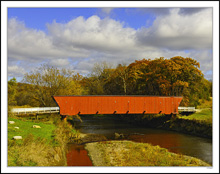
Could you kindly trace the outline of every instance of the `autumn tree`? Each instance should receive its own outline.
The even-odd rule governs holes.
[[[13,78],[9,80],[8,83],[8,104],[9,106],[13,106],[17,104],[15,97],[16,97],[17,91],[17,83],[16,78]]]
[[[34,92],[33,92],[35,88],[34,87],[32,84],[22,83],[18,82],[17,85],[17,93],[16,97],[17,105],[19,106],[23,106],[27,107],[29,106],[36,107],[40,106],[40,102],[37,100],[35,100]]]
[[[210,90],[210,83],[205,80],[204,76],[199,68],[200,68],[199,62],[191,58],[185,58],[178,56],[168,59],[164,59],[163,57],[152,60],[150,59],[145,59],[137,61],[137,60],[133,63],[131,63],[128,67],[130,73],[129,77],[133,79],[133,83],[135,87],[132,94],[151,95],[176,96],[183,96],[182,105],[190,105],[195,106],[199,104],[199,99],[206,98],[210,96],[210,92],[205,92]]]
[[[129,77],[129,73],[126,65],[119,64],[116,68],[112,68],[114,67],[109,63],[103,62],[99,63],[97,63],[95,64],[90,78],[87,78],[88,86],[90,90],[90,94],[102,95],[106,94],[107,95],[126,95],[128,92],[129,84],[128,86],[129,80],[128,82]]]
[[[85,77],[83,81],[87,89],[89,94],[92,95],[102,95],[107,94],[104,87],[107,82],[109,79],[111,75],[112,71],[112,64],[108,63],[104,61],[103,62],[97,63],[94,64],[92,71],[89,77]]]
[[[119,64],[116,69],[115,71],[119,79],[119,83],[123,90],[125,96],[127,94],[128,82],[129,76],[129,72],[126,65],[123,65]]]
[[[47,65],[42,65],[41,67],[37,68],[34,72],[28,73],[25,74],[23,82],[24,81],[25,82],[33,85],[34,89],[33,91],[34,95],[33,94],[34,99],[40,102],[40,106],[55,106],[55,104],[51,96],[56,95],[80,95],[84,92],[80,84],[76,79],[79,75],[75,75],[73,70],[67,69],[64,68],[60,70],[57,68],[51,67]]]
[[[115,69],[111,69],[111,75],[107,78],[109,79],[106,79],[103,87],[105,92],[105,94],[110,95],[123,95],[124,93],[123,89],[120,84],[121,79],[119,77],[116,70]]]
[[[129,70],[126,65],[119,64],[115,69],[111,69],[111,72],[109,74],[108,79],[106,79],[106,84],[105,82],[104,88],[107,94],[116,95],[125,95],[129,94],[129,85],[130,87],[129,80]]]

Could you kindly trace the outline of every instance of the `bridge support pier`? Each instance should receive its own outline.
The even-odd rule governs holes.
[[[177,117],[177,114],[175,114],[171,113],[171,118],[173,119]]]

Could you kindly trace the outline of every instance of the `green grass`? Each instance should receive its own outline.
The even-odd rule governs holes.
[[[40,122],[36,123],[35,121],[31,121],[26,118],[17,118],[12,115],[8,117],[8,121],[12,121],[16,122],[13,124],[9,124],[8,122],[8,166],[45,166],[49,165],[48,160],[48,159],[52,161],[53,157],[52,151],[53,145],[54,144],[52,140],[54,139],[53,134],[53,132],[56,128],[54,124],[52,123],[49,124],[44,122]],[[14,135],[15,136],[22,136],[22,140],[13,140]],[[38,125],[42,128],[33,128],[33,125]],[[19,126],[19,129],[14,128]]]
[[[31,118],[25,117],[27,118],[21,117],[17,118],[11,114],[8,118],[8,121],[14,121],[16,124],[8,124],[8,166],[66,166],[65,149],[65,145],[72,136],[73,138],[76,132],[71,125],[66,122],[60,121],[59,116],[54,115],[50,115],[51,117],[46,118],[46,117],[39,120],[28,120]],[[13,136],[22,136],[22,140],[12,140]],[[38,125],[42,128],[33,128],[33,125]],[[19,129],[15,129],[15,127],[19,127]]]
[[[197,112],[188,116],[180,116],[179,114],[179,118],[181,118],[191,120],[206,121],[208,123],[212,123],[212,109],[204,109],[199,112]]]
[[[52,137],[52,133],[55,129],[55,125],[53,124],[47,124],[42,122],[36,123],[32,121],[26,121],[15,118],[10,117],[9,116],[8,121],[13,121],[16,123],[14,124],[9,124],[8,122],[8,139],[10,140],[15,136],[22,136],[23,139],[27,137],[30,133],[31,134],[36,138],[41,137],[39,138],[43,138],[47,140],[47,142],[49,142],[53,139]],[[42,128],[33,128],[33,125],[38,125]],[[15,129],[15,127],[19,127],[19,129]]]
[[[212,123],[212,97],[210,97],[210,100],[203,100],[205,101],[200,100],[200,104],[201,103],[197,108],[198,110],[200,110],[195,113],[188,116],[183,116],[179,115],[179,118],[187,119],[189,120],[193,120],[204,121],[208,123]]]

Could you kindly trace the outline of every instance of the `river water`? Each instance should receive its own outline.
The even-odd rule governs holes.
[[[159,146],[167,149],[171,152],[177,153],[194,157],[198,158],[212,165],[212,140],[210,139],[198,137],[177,132],[165,130],[149,128],[130,124],[120,120],[118,117],[114,116],[107,115],[105,116],[80,116],[83,121],[82,123],[78,121],[75,122],[75,128],[82,133],[87,133],[100,134],[105,136],[109,140],[114,140],[118,138],[116,135],[123,135],[123,139],[130,140],[137,142],[149,143],[153,145],[159,145]],[[67,166],[92,166],[92,164],[83,145],[79,145],[69,144],[68,146],[67,161]]]

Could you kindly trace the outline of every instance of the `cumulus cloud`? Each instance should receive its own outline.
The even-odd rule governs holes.
[[[8,49],[9,57],[15,57],[17,58],[28,59],[29,57],[42,58],[42,54],[49,55],[50,51],[51,43],[48,37],[46,37],[45,33],[41,31],[37,31],[32,29],[27,29],[24,24],[20,22],[15,19],[10,19],[8,23]]]
[[[66,23],[59,23],[55,21],[47,24],[47,34],[43,31],[27,28],[24,23],[14,18],[8,20],[8,57],[9,63],[8,72],[11,76],[19,74],[18,67],[22,67],[20,75],[43,63],[47,63],[60,68],[64,67],[67,68],[71,67],[76,71],[83,74],[88,74],[92,69],[94,63],[103,61],[112,62],[115,66],[119,63],[130,63],[137,59],[150,58],[152,59],[161,57],[170,58],[175,56],[192,57],[201,63],[201,69],[205,73],[212,69],[212,54],[210,51],[212,48],[212,9],[208,8],[191,11],[187,9],[176,8],[168,9],[147,9],[154,13],[163,13],[167,15],[158,15],[153,23],[153,25],[147,28],[136,29],[125,26],[123,21],[117,21],[108,17],[101,19],[97,14],[86,19],[82,15]],[[15,62],[20,60],[20,65]],[[185,50],[189,50],[187,53]]]
[[[20,67],[16,65],[12,66],[8,66],[8,76],[11,77],[22,77],[25,73],[25,72],[24,68]]]
[[[69,63],[68,59],[54,59],[52,60],[48,63],[52,66],[58,67],[62,66],[60,67],[65,67],[69,65],[70,61]]]
[[[14,58],[21,60],[26,60],[37,61],[41,60],[54,58],[67,57],[70,55],[71,51],[75,51],[72,57],[88,56],[81,50],[77,49],[61,48],[60,49],[59,44],[54,44],[52,38],[49,36],[45,34],[45,32],[38,30],[30,29],[25,27],[24,23],[18,21],[14,18],[13,18],[9,20],[8,25],[8,56]]]
[[[189,16],[183,16],[179,14],[179,8],[171,9],[171,14],[168,16],[160,16],[154,21],[153,25],[149,28],[144,28],[140,29],[137,33],[137,37],[140,44],[149,45],[154,46],[158,48],[167,48],[171,50],[190,49],[202,49],[207,48],[212,49],[212,14],[211,9],[207,9]]]
[[[200,62],[200,67],[202,71],[206,74],[208,71],[212,69],[213,65],[213,58],[212,60],[213,55],[211,51],[207,49],[203,50],[199,50],[199,51],[194,50],[189,53],[189,57],[191,57],[195,59],[199,62]]]
[[[98,16],[92,16],[86,20],[81,16],[65,24],[56,23],[55,21],[51,24],[47,25],[51,38],[53,38],[53,43],[58,44],[62,44],[62,46],[67,47],[77,48],[81,48],[92,51],[105,51],[109,52],[116,51],[122,51],[125,49],[132,49],[135,45],[134,39],[135,35],[135,30],[131,28],[123,28],[123,24],[112,19],[106,18],[101,20]]]

